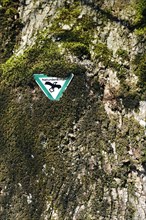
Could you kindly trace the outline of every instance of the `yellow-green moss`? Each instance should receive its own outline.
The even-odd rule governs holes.
[[[80,59],[87,58],[89,59],[90,58],[90,54],[89,49],[85,44],[78,42],[65,42],[63,46],[69,50],[72,54],[76,56]]]
[[[137,24],[142,23],[140,24],[145,23],[146,15],[146,0],[135,0],[134,9],[135,7],[136,13],[134,23]]]
[[[54,20],[50,29],[53,39],[54,37],[56,42],[57,41],[65,42],[67,47],[68,44],[69,49],[71,49],[73,53],[77,53],[77,57],[81,52],[82,55],[82,50],[84,46],[84,51],[89,54],[89,44],[90,44],[93,37],[93,30],[96,25],[96,23],[93,19],[93,15],[85,14],[81,15],[82,11],[81,9],[82,9],[81,5],[77,2],[72,5],[70,5],[66,8],[60,9],[59,8],[57,16]],[[79,47],[80,43],[80,52],[78,52],[77,51]],[[63,27],[67,24],[67,29]]]
[[[135,34],[138,36],[140,36],[144,37],[146,34],[146,27],[142,28],[139,28],[135,30]]]
[[[94,59],[97,59],[99,63],[101,60],[106,67],[110,62],[110,60],[112,55],[112,51],[108,49],[106,44],[99,42],[94,48]]]
[[[61,77],[66,76],[72,72],[72,73],[79,74],[83,71],[84,72],[83,68],[77,65],[72,64],[65,60],[65,58],[61,55],[60,50],[57,44],[52,42],[52,41],[45,36],[44,38],[44,35],[39,35],[35,45],[31,48],[24,52],[24,54],[19,56],[13,56],[9,59],[3,64],[1,64],[0,69],[2,78],[2,82],[6,85],[10,84],[14,86],[23,85],[28,85],[31,81],[32,83],[32,77],[34,73],[47,73],[50,75]],[[72,51],[77,55],[79,56],[83,53],[87,53],[87,49],[82,45],[78,43],[76,47],[72,47]],[[81,50],[84,48],[84,51]],[[78,66],[78,70],[77,71],[77,66]]]
[[[144,101],[146,98],[146,55],[144,54],[138,55],[140,54],[138,54],[133,61],[134,69],[134,73],[138,76],[139,82],[138,80],[138,85],[141,90],[142,98]]]

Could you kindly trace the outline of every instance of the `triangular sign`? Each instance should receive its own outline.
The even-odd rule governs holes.
[[[63,78],[51,77],[48,76],[44,74],[34,74],[34,78],[37,83],[42,90],[45,94],[50,100],[58,100],[62,97],[63,93],[66,89],[72,79],[74,75],[72,74],[68,77],[64,79]]]

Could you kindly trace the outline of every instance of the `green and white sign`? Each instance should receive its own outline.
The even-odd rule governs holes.
[[[64,79],[63,78],[51,77],[48,76],[44,74],[34,74],[34,78],[37,83],[42,90],[45,94],[50,100],[58,100],[62,97],[63,93],[66,89],[71,81],[74,75],[72,74],[68,77]]]

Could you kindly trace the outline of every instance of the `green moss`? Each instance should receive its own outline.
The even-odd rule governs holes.
[[[0,52],[0,63],[2,63],[4,61],[12,55],[12,51],[14,47],[18,40],[19,34],[22,28],[22,26],[21,22],[19,18],[18,12],[17,10],[19,5],[18,1],[14,1],[6,0],[1,2],[2,7],[0,9],[0,24],[1,22],[0,31],[0,43],[1,47]]]
[[[140,55],[138,54],[133,61],[134,68],[135,66],[134,72],[138,77],[139,80],[138,83],[139,88],[141,88],[142,98],[144,101],[146,97],[146,55],[144,54]]]
[[[75,4],[71,5],[67,8],[63,8],[58,10],[58,13],[56,18],[53,22],[53,24],[51,28],[51,30],[54,34],[56,33],[60,33],[58,32],[62,31],[62,26],[67,24],[68,25],[72,25],[70,26],[74,25],[77,19],[80,14],[81,10],[81,6],[80,8],[79,4]]]
[[[85,44],[78,42],[68,42],[64,44],[64,47],[68,49],[72,54],[76,56],[80,59],[84,57],[85,59],[85,57],[89,59],[90,57],[90,53],[88,48]]]
[[[123,60],[129,60],[128,52],[127,51],[122,49],[118,49],[116,53],[119,57],[123,58]]]
[[[12,3],[14,1],[10,0],[1,0],[1,2],[2,6],[6,6]]]
[[[109,67],[116,71],[116,74],[120,82],[120,87],[116,94],[115,94],[118,99],[122,99],[123,104],[126,109],[134,109],[138,108],[140,99],[141,100],[144,99],[145,95],[144,91],[145,91],[144,70],[144,66],[139,65],[139,61],[137,59],[137,64],[135,61],[135,63],[133,62],[135,66],[135,70],[134,71],[136,75],[139,75],[139,81],[137,85],[133,86],[126,80],[129,75],[129,70],[130,66],[128,65],[126,66],[117,62],[113,61],[110,60],[108,64]],[[120,49],[117,53],[118,56],[122,57],[122,59],[129,59],[128,54],[124,51]]]
[[[145,37],[146,29],[146,0],[135,0],[131,3],[133,4],[131,5],[134,10],[135,10],[135,14],[133,18],[133,22],[132,26],[136,35],[140,36]]]
[[[131,147],[131,148],[136,149],[139,147],[142,148],[142,145],[139,144],[143,142],[144,134],[144,130],[139,124],[133,117],[129,118],[124,117],[126,118],[123,119],[123,123],[121,132],[118,132],[116,138],[117,145],[119,146],[118,150],[118,154],[122,156],[122,155],[127,154],[128,158],[129,157],[129,153],[128,155],[127,152],[129,149],[129,142]],[[139,140],[136,138],[139,137]],[[121,150],[121,154],[120,152]]]
[[[0,66],[0,70],[2,75],[3,83],[7,84],[11,83],[13,85],[21,85],[26,83],[28,84],[33,73],[40,72],[48,72],[51,74],[56,75],[64,72],[66,76],[71,71],[73,66],[66,62],[64,58],[62,57],[61,52],[57,44],[52,42],[51,40],[47,38],[46,33],[44,32],[38,36],[36,43],[33,47],[29,49],[22,55],[17,57],[13,56],[5,63]],[[82,58],[82,56],[90,57],[89,49],[86,36],[87,32],[84,36],[84,32],[80,31],[81,25],[80,28],[75,27],[72,31],[64,31],[59,34],[64,35],[63,41],[67,42],[63,45],[70,50],[70,52],[78,57],[78,58]],[[68,9],[62,9],[63,11],[60,12],[58,20],[60,16],[64,16],[64,10],[69,17],[67,20],[71,17],[77,17],[80,11],[78,8],[80,6],[72,6]],[[55,25],[57,22],[56,20],[53,27],[54,28],[58,36],[59,35],[58,30]],[[70,13],[70,10],[74,10]],[[66,11],[69,10],[69,12]],[[66,19],[66,17],[63,18]],[[65,71],[59,71],[64,70]],[[15,70],[15,75],[14,73]]]
[[[143,36],[143,38],[146,34],[146,27],[142,28],[139,28],[135,30],[135,34],[139,36]]]
[[[41,91],[37,91],[37,85],[34,97],[31,89],[25,84],[21,86],[11,87],[5,86],[6,90],[0,89],[0,103],[3,107],[3,111],[1,111],[0,118],[1,123],[0,132],[1,136],[0,139],[2,144],[1,153],[4,157],[3,163],[8,170],[7,174],[3,169],[3,176],[2,178],[5,185],[6,183],[5,177],[11,186],[20,182],[22,186],[20,192],[24,195],[31,193],[33,199],[32,204],[28,207],[26,200],[21,194],[19,195],[21,200],[21,205],[28,208],[28,210],[23,208],[23,213],[27,213],[26,219],[39,219],[45,204],[46,197],[51,196],[52,200],[49,202],[55,203],[57,208],[61,207],[62,216],[66,209],[64,196],[70,186],[66,185],[65,191],[63,193],[59,193],[61,188],[70,172],[67,171],[70,164],[67,155],[62,153],[59,147],[62,141],[62,134],[64,137],[68,129],[68,128],[72,126],[73,121],[77,120],[81,115],[86,103],[81,97],[85,97],[86,95],[84,75],[81,75],[81,70],[73,65],[72,70],[74,69],[76,74],[71,84],[61,100],[58,102],[50,102]],[[6,203],[11,202],[11,196],[14,196],[16,191],[13,190],[10,197],[7,198]],[[46,174],[42,172],[43,165],[46,164]],[[46,148],[43,147],[43,142],[46,142]],[[42,132],[43,137],[39,137]],[[30,156],[34,154],[34,159]],[[4,207],[7,211],[8,206]],[[37,99],[33,99],[36,95]],[[15,68],[13,73],[15,75]],[[71,102],[75,99],[74,103]],[[9,191],[9,185],[7,189]]]
[[[52,200],[51,202],[55,200],[57,208],[61,207],[62,213],[65,212],[66,205],[62,205],[62,201],[58,194],[61,187],[67,175],[67,167],[66,154],[62,154],[61,150],[58,147],[62,141],[62,136],[64,137],[68,129],[81,115],[86,105],[86,99],[81,99],[87,95],[85,80],[85,69],[76,64],[72,64],[61,55],[59,47],[49,39],[46,37],[45,33],[39,35],[35,45],[27,50],[22,56],[12,57],[0,66],[1,70],[0,104],[4,107],[0,114],[1,125],[0,130],[3,155],[7,155],[5,158],[7,162],[3,161],[8,170],[7,174],[3,169],[3,174],[2,179],[6,185],[5,174],[9,179],[9,183],[12,185],[19,182],[22,184],[21,192],[27,194],[31,193],[33,198],[32,205],[26,210],[23,209],[26,214],[26,219],[39,219],[42,212],[46,197],[53,193]],[[63,77],[71,73],[74,73],[75,77],[60,102],[50,102],[38,88],[33,79],[33,73],[41,73],[39,72],[47,73],[54,76]],[[40,137],[41,131],[45,139],[45,147],[44,147]],[[27,207],[27,203],[20,195],[21,201],[21,205]],[[46,171],[48,176],[42,172],[43,164],[46,164]],[[11,197],[4,201],[11,201]],[[31,158],[31,154],[33,154],[35,159]],[[15,193],[13,189],[12,197]],[[71,103],[73,99],[75,103]],[[39,205],[39,200],[42,203]],[[6,203],[5,205],[4,205],[7,210]]]
[[[87,14],[80,16],[82,7],[77,3],[75,3],[67,8],[59,9],[58,11],[58,15],[54,21],[50,29],[51,32],[56,41],[71,42],[79,42],[87,45],[88,47],[91,40],[93,37],[93,29],[96,25],[96,23],[97,22],[93,21],[93,16],[88,14]],[[68,25],[70,28],[67,30],[66,31],[63,27],[64,25]]]
[[[146,0],[135,0],[135,4],[134,7],[136,11],[135,19],[134,23],[136,24],[143,23],[144,24],[145,23],[146,15]]]
[[[39,36],[38,39],[33,47],[27,50],[23,55],[17,56],[18,57],[13,56],[5,63],[0,66],[2,76],[2,80],[5,85],[11,84],[11,86],[23,85],[25,84],[26,85],[32,81],[32,77],[33,73],[40,73],[45,72],[51,74],[49,75],[58,76],[66,76],[71,73],[69,72],[75,72],[73,73],[77,74],[77,69],[76,65],[74,65],[66,61],[64,57],[61,55],[59,47],[49,39],[45,36]],[[86,53],[85,48],[82,47],[85,45],[79,45],[79,43],[76,47],[72,47],[72,50],[79,55],[79,53]],[[79,73],[81,69],[78,65],[78,71]],[[84,51],[80,51],[80,49],[84,49]]]
[[[136,91],[135,91],[128,86],[123,80],[121,83],[121,86],[118,92],[118,98],[121,98],[122,100],[123,106],[124,104],[125,109],[135,109],[139,107],[139,102],[141,99],[141,95]]]
[[[137,65],[137,69],[135,70],[135,74],[138,76],[141,83],[143,82],[144,86],[146,82],[146,56],[145,54],[143,55],[138,55],[136,56],[134,61],[132,62]]]
[[[99,43],[95,46],[94,51],[94,59],[97,59],[99,61],[105,63],[103,64],[107,66],[110,62],[111,57],[112,55],[112,51],[110,51],[107,47],[107,45],[102,43]]]
[[[62,21],[66,23],[66,22],[69,23],[73,23],[71,22],[75,20],[73,19],[77,19],[81,12],[81,7],[79,3],[78,2],[74,2],[76,3],[70,5],[66,8],[63,8],[59,10],[58,17],[57,16],[58,21]]]

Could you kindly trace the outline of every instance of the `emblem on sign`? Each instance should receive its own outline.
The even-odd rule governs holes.
[[[50,100],[58,100],[62,97],[63,93],[66,89],[71,81],[74,75],[72,74],[68,77],[67,78],[63,78],[51,77],[44,74],[34,74],[34,78],[37,83],[42,90],[45,94]]]

